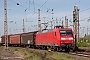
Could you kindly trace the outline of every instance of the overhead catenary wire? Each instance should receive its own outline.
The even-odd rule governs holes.
[[[44,2],[45,3],[41,5],[39,9],[43,7],[48,1],[49,0],[47,0]]]
[[[90,9],[90,8],[86,8],[86,9],[79,11],[82,12],[83,12]],[[67,15],[65,16],[72,16],[73,14],[74,13]],[[81,3],[81,1],[80,0],[77,2]],[[61,19],[64,18],[63,16]],[[75,4],[76,6],[76,3]]]
[[[25,9],[25,16],[27,22],[27,17],[26,13],[27,9]]]
[[[9,0],[12,2],[26,9],[30,10],[30,7],[29,9],[26,7],[22,5],[21,4],[16,2],[12,0]],[[35,11],[35,5],[34,0],[33,0],[34,12],[33,10],[34,14],[30,15],[32,16],[38,11]],[[39,9],[43,7],[48,1],[49,0],[46,0],[40,7]],[[29,1],[29,8],[30,6],[30,0]],[[62,18],[64,18],[63,16]],[[69,15],[68,14],[68,16],[69,16]],[[70,14],[70,16],[71,16],[71,15]]]
[[[33,12],[35,11],[33,11],[28,8],[24,6],[19,3],[16,2],[12,0],[9,0],[12,2],[24,8],[25,9],[29,10]]]
[[[30,2],[32,1],[29,0],[29,11],[30,9],[30,5],[31,3]]]
[[[43,7],[48,1],[49,0],[47,0],[44,2],[45,3],[41,5],[40,8],[37,9],[39,9]],[[36,11],[35,10],[34,14],[31,15],[31,17],[36,13],[38,12]]]
[[[83,12],[90,9],[90,8],[86,8],[88,9],[81,10],[80,12]],[[74,13],[67,15],[68,16],[72,16],[73,14]],[[64,18],[65,17],[61,17],[60,19]]]
[[[26,9],[27,9],[27,8],[19,3],[16,2],[12,0],[9,0],[12,2]]]
[[[13,1],[13,0],[9,0],[16,4],[18,4],[22,7],[26,9],[30,9],[20,4]],[[40,6],[40,8],[44,7],[44,5],[49,1],[47,0]],[[34,12],[33,10],[34,14],[30,15],[32,16],[38,11],[35,11],[35,6],[34,8]],[[90,9],[90,8],[88,8],[86,9],[79,12],[83,12]],[[33,7],[36,3],[34,1],[34,0],[33,1]],[[72,16],[72,14],[68,15],[67,14],[67,18],[69,16]],[[61,17],[60,19],[64,18],[65,17]],[[31,1],[29,0],[29,5]],[[80,4],[80,1],[79,2]],[[30,5],[29,6],[30,8]]]
[[[35,14],[35,7],[34,0],[33,1],[34,12]]]
[[[9,0],[12,2],[28,10],[33,11],[29,9],[28,8],[12,0]],[[33,0],[34,12],[33,10],[34,14],[31,15],[31,17],[38,11],[35,11],[35,5],[34,0]],[[49,0],[47,0],[43,3],[45,4],[42,4],[39,8],[39,9],[43,7],[48,1]],[[29,7],[30,7],[30,6],[29,5]]]

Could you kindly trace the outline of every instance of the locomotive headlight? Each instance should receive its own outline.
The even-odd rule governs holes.
[[[66,40],[66,38],[61,38],[61,40]]]
[[[73,40],[73,38],[61,38],[61,40]]]
[[[73,38],[68,38],[69,40],[73,40]]]

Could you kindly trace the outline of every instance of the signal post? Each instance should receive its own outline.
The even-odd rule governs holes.
[[[79,10],[77,6],[74,6],[73,17],[73,28],[75,36],[75,45],[77,41],[78,43],[79,39]]]

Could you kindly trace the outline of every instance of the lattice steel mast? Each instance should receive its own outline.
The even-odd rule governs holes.
[[[40,14],[40,9],[38,9],[38,31],[41,32],[41,25]]]
[[[7,0],[4,0],[4,30],[5,42],[5,49],[8,49],[8,30],[7,17]]]

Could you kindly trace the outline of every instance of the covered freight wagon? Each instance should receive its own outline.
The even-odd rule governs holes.
[[[37,31],[35,31],[33,32],[24,33],[18,34],[14,34],[8,35],[8,41],[9,45],[21,46],[22,45],[33,45],[35,42],[35,35]],[[5,44],[5,36],[1,36],[0,44]]]
[[[13,45],[20,45],[21,43],[21,37],[20,39],[21,35],[22,34],[12,34],[14,35],[10,35],[10,44]]]
[[[36,42],[34,42],[35,40],[35,36],[36,32],[30,32],[26,33],[23,33],[21,36],[21,45],[32,45]]]
[[[3,45],[1,44],[5,44],[5,35],[3,35],[2,37],[1,35],[1,40],[0,44]],[[10,41],[10,38],[9,40],[10,35],[8,35],[8,45]]]

